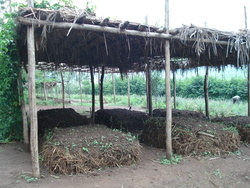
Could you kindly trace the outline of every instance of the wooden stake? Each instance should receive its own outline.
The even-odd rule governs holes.
[[[27,27],[27,40],[28,60],[28,72],[29,82],[28,86],[29,94],[29,103],[30,127],[31,125],[30,133],[30,137],[32,165],[33,176],[39,178],[40,178],[39,160],[38,155],[38,127],[37,116],[36,97],[35,76],[35,63],[36,65],[35,58],[35,49],[34,28],[32,27]]]
[[[170,44],[169,40],[166,40],[165,43],[165,72],[166,90],[166,158],[169,160],[173,159],[172,158],[172,134],[171,136],[172,130],[172,114],[171,103],[170,78]],[[167,34],[169,30],[169,0],[165,0],[165,26],[167,29]]]

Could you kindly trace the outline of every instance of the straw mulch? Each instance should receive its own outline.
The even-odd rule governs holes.
[[[45,130],[50,129],[52,129],[56,127],[67,127],[83,125],[87,125],[90,123],[90,119],[77,113],[74,109],[70,108],[56,108],[58,109],[54,109],[42,110],[38,111],[38,130],[40,134],[43,134]]]
[[[125,109],[105,109],[101,110],[98,110],[95,114],[95,119],[96,123],[105,125],[110,128],[120,129],[121,130],[130,132],[141,131],[143,128],[143,124],[149,117],[146,113],[138,111],[134,111]]]
[[[236,127],[238,131],[242,141],[249,143],[250,143],[250,117],[246,116],[233,116],[229,117],[217,117],[211,120],[214,122],[222,123],[223,124],[229,127],[231,126]]]
[[[230,130],[225,126],[196,119],[185,118],[181,117],[176,117],[178,118],[173,118],[172,131],[172,142],[173,152],[177,154],[186,155],[194,155],[217,154],[233,152],[238,150],[240,145],[240,139],[237,131],[233,130]],[[165,118],[159,117],[154,117],[145,122],[143,132],[141,136],[141,140],[146,144],[152,146],[162,148],[166,148],[166,125]]]
[[[47,167],[50,173],[69,174],[86,173],[96,169],[119,166],[122,165],[130,165],[139,162],[141,158],[141,147],[138,141],[132,136],[117,130],[111,130],[105,126],[97,125],[89,125],[85,126],[81,126],[68,128],[55,128],[52,134],[47,134],[44,136],[48,139],[43,144],[41,150],[41,155],[43,160],[43,164]]]

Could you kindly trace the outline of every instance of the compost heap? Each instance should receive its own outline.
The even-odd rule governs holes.
[[[38,130],[39,134],[43,134],[45,130],[50,129],[52,129],[56,127],[69,127],[73,126],[86,125],[90,123],[90,121],[88,118],[77,113],[74,109],[70,108],[56,108],[58,109],[54,109],[42,110],[38,111]]]
[[[105,125],[110,128],[122,130],[128,132],[134,132],[139,131],[143,129],[143,124],[149,117],[146,113],[137,111],[133,111],[125,109],[101,109],[103,110],[98,110],[95,114],[95,122],[101,124]]]
[[[239,133],[242,142],[243,141],[249,143],[250,143],[250,117],[246,116],[231,116],[229,117],[217,117],[212,119],[212,122],[218,122],[223,124],[229,127],[234,126],[232,127],[236,127]]]
[[[204,115],[201,115],[201,113],[188,111],[183,111],[183,114],[179,109],[177,114],[173,115],[172,124],[172,142],[173,152],[177,154],[186,155],[192,155],[217,154],[233,152],[238,150],[240,145],[240,140],[239,135],[236,129],[228,128],[227,126],[208,122],[203,119]],[[165,117],[153,117],[144,123],[144,127],[143,132],[141,136],[141,140],[148,145],[161,148],[166,148],[166,126]],[[166,110],[159,110],[159,109],[153,112],[154,115],[161,111],[162,113],[166,114]],[[191,112],[192,116],[190,118],[189,115]],[[173,113],[175,112],[173,109]]]
[[[44,165],[46,166],[51,173],[70,174],[83,173],[90,172],[95,169],[111,167],[123,165],[130,165],[140,161],[141,157],[141,147],[138,141],[131,134],[127,134],[117,130],[112,130],[102,125],[88,125],[84,126],[81,126],[65,128],[55,128],[52,133],[45,135],[47,141],[43,144],[41,153]]]

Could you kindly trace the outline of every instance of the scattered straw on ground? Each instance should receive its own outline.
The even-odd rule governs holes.
[[[210,154],[217,154],[233,152],[239,150],[240,141],[238,133],[236,129],[230,129],[223,125],[197,120],[199,119],[192,119],[179,117],[173,120],[172,135],[172,145],[174,153],[184,155],[190,155],[195,154],[199,155]],[[149,120],[144,124],[144,128],[143,132],[141,136],[142,141],[151,146],[162,148],[166,148],[166,141],[165,126],[166,128],[165,118],[159,117],[154,117]]]
[[[55,128],[53,132],[54,133],[46,134],[47,140],[43,145],[41,153],[44,165],[48,168],[51,173],[73,174],[80,173],[85,173],[95,169],[125,165],[130,165],[140,161],[141,155],[141,147],[138,141],[131,134],[126,134],[117,130],[112,130],[104,126],[98,125],[89,125],[87,126],[82,126],[67,128]]]

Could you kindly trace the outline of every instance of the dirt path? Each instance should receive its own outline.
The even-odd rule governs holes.
[[[241,146],[240,155],[233,155],[222,157],[206,157],[202,159],[197,159],[189,157],[185,158],[180,164],[174,165],[165,165],[158,163],[164,155],[164,150],[160,149],[143,146],[143,157],[141,162],[139,165],[118,167],[116,168],[101,169],[91,174],[84,174],[69,176],[55,176],[48,174],[43,168],[41,171],[43,178],[36,180],[32,179],[31,174],[32,169],[31,164],[30,153],[24,152],[22,149],[22,145],[18,143],[12,144],[0,144],[0,188],[29,188],[33,187],[48,188],[56,187],[69,188],[90,188],[94,187],[109,188],[139,188],[143,187],[148,188],[155,188],[198,187],[205,188],[218,187],[241,188],[245,188],[250,187],[250,147],[246,145]]]

